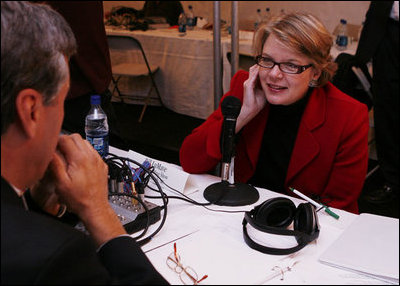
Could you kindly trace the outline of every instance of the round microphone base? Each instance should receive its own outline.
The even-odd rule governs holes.
[[[257,202],[259,198],[259,194],[257,190],[253,187],[247,184],[241,183],[237,183],[231,184],[226,181],[220,181],[222,182],[215,183],[207,187],[204,192],[204,198],[210,202],[210,203],[222,206],[240,206],[249,205]]]

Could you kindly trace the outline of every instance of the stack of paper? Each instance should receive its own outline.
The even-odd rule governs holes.
[[[352,271],[392,283],[399,284],[399,220],[392,218],[364,213],[358,216],[355,220],[329,248],[320,256],[319,260],[323,263],[336,267]]]

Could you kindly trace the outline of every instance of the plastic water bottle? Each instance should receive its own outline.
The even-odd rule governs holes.
[[[340,21],[340,25],[338,30],[338,34],[336,40],[336,45],[338,50],[342,51],[346,49],[348,44],[347,22],[345,19],[341,19]]]
[[[179,16],[178,21],[179,29],[178,27],[179,33],[179,34],[183,36],[184,34],[185,36],[186,32],[187,19],[186,15],[183,11]]]
[[[85,128],[86,138],[100,155],[104,157],[108,154],[109,144],[109,129],[107,120],[107,116],[101,107],[101,95],[91,95],[91,108],[85,119]]]
[[[187,29],[189,30],[193,30],[193,29],[195,25],[195,20],[193,10],[193,8],[190,4],[188,7],[189,10],[187,14]]]
[[[254,23],[254,30],[256,31],[260,25],[262,21],[261,9],[257,9],[256,19]]]

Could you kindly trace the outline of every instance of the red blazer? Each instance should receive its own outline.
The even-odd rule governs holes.
[[[368,142],[369,120],[367,107],[349,96],[343,93],[330,83],[320,88],[315,88],[310,97],[302,117],[288,168],[285,185],[288,195],[295,195],[288,192],[288,187],[294,187],[306,195],[318,195],[322,198],[322,202],[336,208],[342,209],[358,214],[358,206],[357,201],[362,189],[368,166]],[[184,170],[190,173],[206,173],[213,169],[221,161],[220,138],[223,119],[220,106],[206,121],[185,138],[180,150],[180,163]],[[254,174],[265,128],[268,118],[269,104],[243,128],[236,148],[235,167],[235,182],[247,182]],[[221,101],[227,96],[234,95],[243,101],[243,83],[248,77],[248,72],[238,71],[231,82],[230,91],[225,94]]]

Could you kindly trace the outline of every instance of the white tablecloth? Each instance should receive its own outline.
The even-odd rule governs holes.
[[[162,100],[166,107],[178,113],[205,119],[214,111],[214,79],[213,38],[212,31],[198,29],[188,30],[185,36],[180,36],[177,29],[162,29],[143,31],[130,31],[106,27],[107,34],[122,35],[131,35],[140,41],[151,64],[159,65],[160,69],[155,78],[161,94]],[[221,38],[221,50],[223,57],[223,93],[229,89],[230,79],[230,65],[226,55],[231,49],[230,38],[229,34],[223,34]],[[142,82],[125,79],[121,79],[120,85],[122,93],[129,94],[133,90],[144,95],[146,88]],[[140,60],[136,53],[119,53],[111,50],[112,61],[116,64],[129,61],[136,62]],[[251,40],[240,40],[240,50],[246,54],[251,53]]]
[[[107,34],[113,34],[132,35],[141,42],[150,63],[159,65],[160,69],[156,74],[155,78],[160,92],[163,103],[166,107],[178,113],[204,119],[214,110],[213,63],[213,45],[211,31],[198,30],[194,31],[187,31],[186,36],[181,37],[176,29],[164,29],[140,31],[113,30],[106,28]],[[126,53],[123,55],[111,51],[111,55],[112,61],[137,61],[138,57],[133,53]],[[137,90],[140,83],[121,79],[121,88],[124,93],[129,93],[130,89]]]
[[[353,55],[355,55],[357,49],[358,43],[357,41],[352,41],[347,47],[345,50],[338,50],[336,46],[337,45],[333,45],[331,49],[331,54],[334,59],[341,53],[347,53]]]

